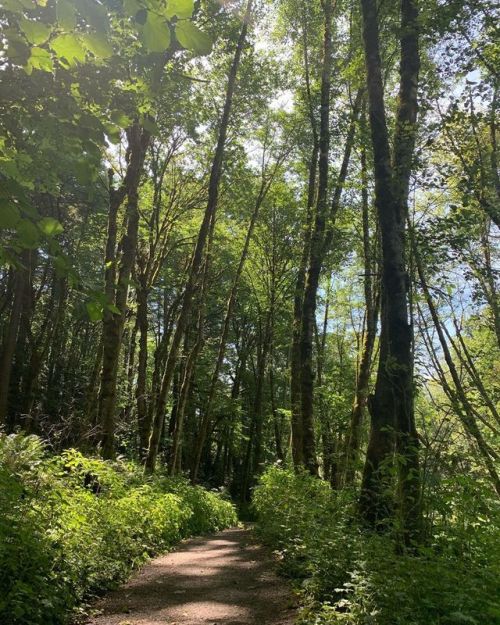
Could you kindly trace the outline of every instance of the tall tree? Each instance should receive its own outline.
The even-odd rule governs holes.
[[[381,236],[382,257],[380,354],[374,394],[370,399],[371,428],[364,472],[360,502],[361,513],[368,522],[375,525],[385,522],[392,513],[387,484],[388,467],[394,452],[394,442],[397,442],[400,494],[398,503],[405,543],[417,534],[420,521],[420,482],[418,456],[418,440],[415,428],[413,402],[412,330],[409,323],[407,294],[408,288],[405,255],[405,232],[410,174],[412,169],[416,125],[418,76],[420,64],[418,42],[418,12],[415,0],[401,0],[401,49],[399,98],[392,160],[385,107],[379,36],[379,14],[375,0],[361,0],[371,134],[374,158],[375,198]]]
[[[358,457],[363,418],[368,404],[370,378],[373,353],[376,339],[379,303],[379,285],[375,277],[377,268],[376,253],[377,246],[375,237],[371,237],[370,226],[370,215],[366,148],[362,145],[361,158],[362,236],[364,271],[363,277],[365,313],[362,342],[361,354],[356,383],[356,391],[347,441],[343,471],[344,484],[348,485],[352,483],[354,478]]]
[[[246,41],[249,22],[252,14],[252,0],[248,0],[231,67],[229,72],[224,105],[218,129],[218,136],[210,173],[207,205],[197,239],[190,266],[180,311],[176,321],[176,325],[161,384],[149,445],[145,466],[147,471],[154,472],[165,414],[166,401],[176,364],[179,347],[188,319],[193,297],[198,280],[198,276],[211,223],[215,216],[218,204],[220,178],[222,173],[225,146],[239,66]]]
[[[107,266],[106,285],[107,294],[110,298],[109,305],[104,317],[102,341],[103,345],[102,368],[99,401],[99,413],[102,429],[102,453],[105,458],[113,458],[115,451],[114,446],[117,381],[119,358],[126,312],[129,283],[136,257],[139,218],[138,201],[138,189],[144,161],[151,134],[136,122],[127,130],[128,148],[127,169],[121,190],[110,189],[110,213],[108,231],[108,241],[106,253],[106,263],[113,265],[119,263],[117,270]],[[126,196],[127,201],[126,212],[126,231],[120,245],[120,255],[118,259],[113,248],[116,244],[116,215],[120,204]]]
[[[301,394],[301,410],[303,454],[304,465],[313,474],[317,474],[318,468],[317,464],[313,408],[313,334],[315,322],[316,298],[317,288],[322,261],[322,250],[325,227],[328,216],[328,186],[330,135],[330,87],[332,67],[332,28],[333,6],[331,0],[325,0],[322,5],[324,17],[323,51],[321,81],[320,120],[318,142],[318,185],[314,219],[311,232],[307,273],[305,279],[304,293],[301,311],[300,366]]]

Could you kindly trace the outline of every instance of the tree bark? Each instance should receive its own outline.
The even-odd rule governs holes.
[[[26,250],[21,254],[21,265],[15,272],[12,305],[10,311],[9,320],[3,340],[0,362],[0,425],[7,425],[8,407],[9,393],[13,359],[16,347],[18,333],[20,325],[25,294],[25,290],[27,286],[30,251]]]
[[[255,371],[255,386],[251,412],[251,417],[250,428],[245,457],[242,484],[242,501],[249,501],[250,489],[254,476],[261,470],[262,450],[263,416],[263,397],[268,355],[271,340],[270,333],[272,311],[269,310],[264,321],[264,328],[261,327],[260,338],[257,347],[257,365]]]
[[[316,195],[316,183],[319,149],[319,141],[311,94],[308,43],[308,26],[306,5],[304,6],[302,35],[303,41],[303,56],[306,92],[313,143],[308,169],[309,173],[306,212],[306,220],[304,225],[302,254],[295,284],[290,371],[291,421],[291,442],[294,467],[297,470],[304,465],[304,450],[301,398],[301,341],[303,302],[311,240],[313,221],[313,211]]]
[[[290,381],[291,413],[292,455],[295,470],[304,465],[303,443],[303,435],[301,405],[301,345],[302,313],[306,274],[309,255],[312,223],[312,211],[315,196],[317,161],[319,149],[317,140],[315,140],[309,165],[309,175],[307,209],[307,216],[304,231],[303,250],[295,284],[291,355],[291,377]]]
[[[163,331],[154,354],[154,365],[151,384],[151,394],[148,408],[147,423],[145,426],[148,432],[148,449],[149,447],[149,438],[151,435],[151,429],[154,422],[154,417],[157,408],[161,385],[162,374],[168,353],[169,343],[175,327],[175,319],[177,311],[182,299],[182,291],[175,299],[169,307],[167,304],[166,292],[164,297]]]
[[[35,419],[33,411],[39,379],[45,359],[49,350],[53,336],[60,331],[63,323],[68,291],[67,279],[53,274],[51,293],[47,303],[47,308],[43,323],[36,338],[33,342],[29,364],[23,376],[23,394],[21,408],[26,424],[26,431],[35,431]]]
[[[115,451],[115,416],[117,392],[117,375],[130,279],[136,253],[139,217],[138,206],[138,188],[150,135],[136,123],[127,130],[129,146],[129,159],[121,196],[111,195],[110,218],[106,256],[115,257],[111,252],[113,233],[116,239],[116,217],[114,234],[112,219],[114,210],[118,211],[119,203],[115,210],[114,204],[127,197],[127,228],[121,244],[121,255],[117,283],[113,274],[106,278],[107,295],[115,295],[111,301],[120,312],[105,311],[103,327],[103,360],[99,401],[99,412],[102,431],[102,454],[104,458],[113,458]],[[106,269],[112,272],[112,266],[107,265]],[[116,281],[116,288],[112,285]]]
[[[382,250],[382,287],[380,354],[374,395],[370,399],[371,427],[360,497],[360,511],[365,520],[373,526],[382,526],[393,513],[389,487],[390,476],[387,470],[392,460],[395,440],[401,460],[398,464],[399,474],[399,512],[404,544],[417,536],[420,523],[420,486],[418,458],[418,441],[414,424],[412,370],[412,331],[408,321],[407,287],[408,281],[405,265],[405,223],[410,175],[414,150],[419,62],[418,43],[417,10],[413,0],[401,0],[401,48],[400,87],[393,164],[391,158],[385,108],[379,42],[377,3],[373,0],[361,0],[370,120],[375,172],[375,202],[380,226]]]
[[[239,65],[246,40],[247,33],[252,7],[252,0],[249,0],[247,6],[228,79],[224,107],[219,127],[217,145],[215,151],[210,174],[207,205],[202,223],[199,231],[180,310],[161,384],[155,416],[145,466],[145,471],[150,473],[154,472],[158,450],[160,435],[164,418],[167,397],[176,363],[181,339],[186,327],[206,243],[209,233],[211,223],[217,210],[219,191],[219,184],[222,172],[225,145]]]
[[[228,335],[229,335],[230,325],[236,301],[239,284],[248,254],[249,247],[262,203],[267,195],[272,179],[266,182],[263,175],[262,182],[249,223],[239,261],[232,284],[229,297],[227,301],[222,330],[219,341],[217,358],[214,370],[211,379],[208,395],[202,420],[194,448],[194,460],[191,473],[191,480],[196,483],[203,449],[209,429],[212,415],[211,410],[221,369],[225,354]]]
[[[140,334],[139,339],[139,352],[136,389],[135,393],[137,405],[137,418],[139,438],[139,459],[144,462],[146,456],[150,432],[150,424],[148,423],[147,378],[148,340],[148,330],[149,326],[148,315],[148,291],[142,284],[137,290],[137,321]]]
[[[215,216],[211,225],[207,247],[200,293],[198,303],[199,310],[196,323],[196,335],[195,342],[188,355],[184,369],[177,412],[177,416],[173,438],[169,469],[170,474],[174,474],[180,470],[181,460],[181,450],[185,410],[194,376],[195,368],[198,356],[202,349],[204,342],[204,330],[205,320],[206,298],[209,274],[211,266],[211,254],[215,224]],[[195,452],[194,463],[198,462],[198,467],[201,457],[201,451],[199,459]],[[202,421],[206,418],[204,414]]]
[[[316,305],[316,296],[322,261],[323,240],[328,212],[328,184],[330,133],[330,89],[332,65],[332,20],[333,8],[331,0],[324,0],[323,6],[324,18],[324,31],[321,92],[318,171],[318,191],[313,228],[312,231],[301,318],[300,361],[301,412],[304,466],[313,475],[317,475],[318,469],[316,454],[315,432],[313,406],[313,383],[314,379],[312,353]]]
[[[363,244],[364,274],[365,324],[355,395],[346,447],[343,485],[351,485],[354,479],[358,457],[363,419],[368,404],[369,386],[373,352],[376,338],[379,301],[377,281],[374,286],[373,273],[375,264],[373,258],[369,220],[368,177],[365,148],[363,146],[361,156],[362,203]]]
[[[323,373],[325,361],[330,305],[332,277],[333,276],[329,275],[325,296],[325,306],[322,325],[321,336],[317,327],[316,330],[317,356],[316,358],[317,376],[317,390],[319,390],[318,407],[322,448],[322,476],[324,480],[330,481],[332,477],[332,473],[334,450],[334,445],[329,411],[325,401],[325,389],[323,389]]]
[[[276,401],[274,369],[275,367],[274,333],[275,328],[274,309],[272,312],[270,334],[271,340],[269,350],[269,358],[270,362],[269,371],[269,388],[274,435],[275,442],[276,456],[280,462],[284,463],[285,459],[285,454],[283,449],[281,425]]]

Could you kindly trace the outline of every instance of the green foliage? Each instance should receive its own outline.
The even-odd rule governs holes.
[[[181,539],[198,532],[211,532],[237,523],[233,506],[218,495],[190,485],[181,479],[171,480],[159,477],[145,481],[140,467],[131,463],[119,462],[112,463],[85,457],[75,450],[69,450],[57,457],[50,457],[37,436],[1,435],[0,440],[0,622],[12,625],[55,625],[66,621],[70,610],[85,600],[114,586],[150,556],[170,548]]]
[[[500,606],[498,599],[499,562],[498,507],[491,501],[489,507],[483,502],[479,513],[464,488],[457,485],[453,502],[454,515],[448,518],[447,526],[436,522],[424,546],[415,554],[399,554],[391,537],[367,533],[356,522],[349,494],[332,492],[325,483],[307,475],[271,468],[262,477],[254,497],[254,505],[258,515],[258,526],[261,537],[281,553],[284,571],[293,576],[303,578],[302,587],[306,605],[302,615],[303,624],[393,625],[456,624],[463,623],[493,625],[500,622]]]
[[[220,495],[214,492],[210,492],[199,486],[194,486],[188,483],[185,479],[179,478],[163,478],[160,484],[170,492],[175,493],[189,508],[193,512],[187,521],[187,530],[189,534],[201,534],[208,533],[215,530],[221,530],[236,523],[236,518],[234,510]]]
[[[12,0],[5,5],[9,19],[8,44],[7,49],[10,60],[17,62],[25,61],[24,68],[28,75],[32,70],[53,71],[53,60],[67,68],[73,68],[88,61],[88,53],[95,62],[110,58],[114,53],[108,37],[110,31],[121,36],[125,35],[123,15],[133,18],[130,23],[133,33],[137,29],[147,53],[163,52],[170,46],[170,19],[177,18],[176,30],[181,33],[179,41],[184,47],[197,53],[206,54],[211,50],[211,39],[190,22],[194,7],[193,0],[174,0],[162,6],[154,2],[131,0],[123,3],[123,14],[120,5],[113,6],[112,11],[105,5],[89,0],[74,3],[70,0],[59,0],[54,8],[52,3],[19,3]],[[47,44],[55,58],[51,59],[49,50],[40,47]],[[36,47],[31,49],[26,43]],[[38,61],[43,57],[43,62]]]
[[[92,0],[46,0],[38,2],[7,0],[0,9],[4,35],[1,46],[4,75],[2,98],[8,93],[8,98],[0,111],[2,130],[0,134],[0,180],[2,188],[0,218],[0,265],[15,265],[21,249],[37,249],[43,242],[36,226],[48,237],[62,233],[62,227],[38,222],[35,207],[40,196],[48,191],[55,199],[73,176],[90,189],[98,176],[101,162],[108,143],[119,144],[125,130],[137,115],[141,120],[156,112],[151,100],[157,96],[157,80],[165,64],[164,54],[171,46],[171,32],[175,29],[180,44],[194,55],[211,52],[212,39],[191,22],[194,7],[193,0],[176,0],[166,3],[147,0],[126,0],[122,3],[103,3]],[[132,78],[133,90],[122,81],[122,76],[134,74],[141,67],[143,71]],[[116,99],[126,106],[130,115],[113,111]],[[55,259],[60,258],[60,251],[52,249],[49,254]],[[153,72],[143,70],[145,66],[155,68]]]
[[[197,54],[206,55],[210,53],[212,47],[212,43],[210,37],[197,28],[191,21],[181,21],[177,23],[175,28],[176,36],[180,44],[185,48],[193,51]]]
[[[142,39],[147,48],[152,52],[163,52],[170,44],[170,32],[168,24],[159,16],[151,12],[148,12],[147,17],[142,29]]]

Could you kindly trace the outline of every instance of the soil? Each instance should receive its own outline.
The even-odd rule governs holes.
[[[256,542],[250,529],[228,529],[215,535],[185,541],[177,550],[152,560],[125,585],[103,598],[97,606],[101,614],[88,621],[90,625],[292,625],[296,616],[293,594],[287,582],[276,575],[275,562],[267,550]]]

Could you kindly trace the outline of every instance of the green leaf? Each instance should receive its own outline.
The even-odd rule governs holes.
[[[88,301],[85,305],[90,321],[94,322],[102,320],[103,316],[103,310],[102,306],[99,302],[93,301]]]
[[[119,127],[111,123],[104,123],[103,125],[105,129],[106,134],[111,142],[115,144],[119,144],[121,140],[121,132]]]
[[[110,117],[111,121],[118,126],[122,128],[126,128],[130,125],[132,121],[130,117],[124,112],[119,110],[111,111]]]
[[[59,26],[65,30],[69,31],[73,30],[76,26],[76,10],[74,5],[66,0],[57,0],[56,9],[56,15],[57,21]]]
[[[61,223],[57,220],[50,217],[46,217],[38,222],[38,226],[43,233],[48,236],[54,236],[63,232],[64,229]]]
[[[73,164],[73,168],[74,174],[80,184],[85,185],[90,185],[94,178],[94,173],[95,171],[91,163],[83,158],[77,161]]]
[[[194,8],[194,4],[193,0],[168,0],[166,12],[166,16],[169,18],[176,16],[180,19],[191,18]]]
[[[70,66],[76,65],[76,62],[84,62],[86,54],[85,49],[77,36],[70,34],[64,34],[60,35],[50,42],[51,47],[59,59],[65,59]]]
[[[113,53],[112,47],[106,37],[103,33],[90,33],[92,34],[87,34],[82,37],[82,43],[86,49],[95,56],[93,57],[105,59],[111,57]]]
[[[142,30],[141,37],[142,40],[149,52],[163,52],[169,47],[171,39],[169,26],[161,16],[148,12],[147,18]]]
[[[54,268],[58,277],[67,276],[71,268],[71,267],[67,259],[63,255],[59,255],[53,258],[53,262]]]
[[[23,17],[19,20],[19,25],[27,40],[32,44],[36,45],[44,43],[47,41],[51,33],[51,26],[37,21],[28,19]]]
[[[190,21],[183,20],[178,22],[175,27],[175,33],[178,41],[183,47],[201,55],[205,55],[209,54],[212,48],[212,42],[210,37],[199,29]]]
[[[123,0],[123,7],[125,14],[129,16],[129,17],[133,17],[143,8],[139,3],[137,0]]]
[[[16,225],[16,229],[19,239],[21,246],[28,249],[32,249],[36,248],[40,239],[39,231],[38,230],[34,223],[29,220],[25,219],[21,219]]]
[[[108,310],[114,314],[122,315],[120,310],[116,305],[112,304],[108,304],[107,306]]]
[[[134,17],[135,22],[141,25],[142,26],[146,23],[148,15],[148,11],[144,8],[140,8],[137,12]]]
[[[109,28],[109,20],[107,10],[105,6],[93,0],[78,0],[78,11],[96,31],[101,32],[106,32]]]
[[[11,198],[15,197],[15,206],[20,209],[23,213],[34,220],[39,218],[38,212],[36,210],[32,205],[28,196],[26,188],[22,186],[19,182],[11,178],[7,178],[2,181],[2,185],[0,187],[0,199],[4,200],[8,203],[12,203]],[[1,165],[3,170],[4,163],[2,161]]]
[[[10,61],[23,66],[27,63],[30,55],[30,47],[23,38],[10,33],[6,36],[7,48],[7,54]]]
[[[9,228],[15,228],[20,219],[20,214],[18,209],[16,205],[11,202],[2,202],[2,206],[0,208],[0,229]]]
[[[142,117],[141,122],[142,126],[150,133],[157,136],[161,133],[158,126],[154,120],[153,120],[149,117]]]
[[[48,50],[38,47],[32,47],[31,50],[31,54],[28,60],[27,66],[44,71],[49,72],[53,72],[53,65],[52,58]]]
[[[14,13],[22,13],[25,9],[29,10],[33,10],[35,7],[34,1],[33,3],[32,0],[2,0],[2,8],[6,10],[10,11]]]

